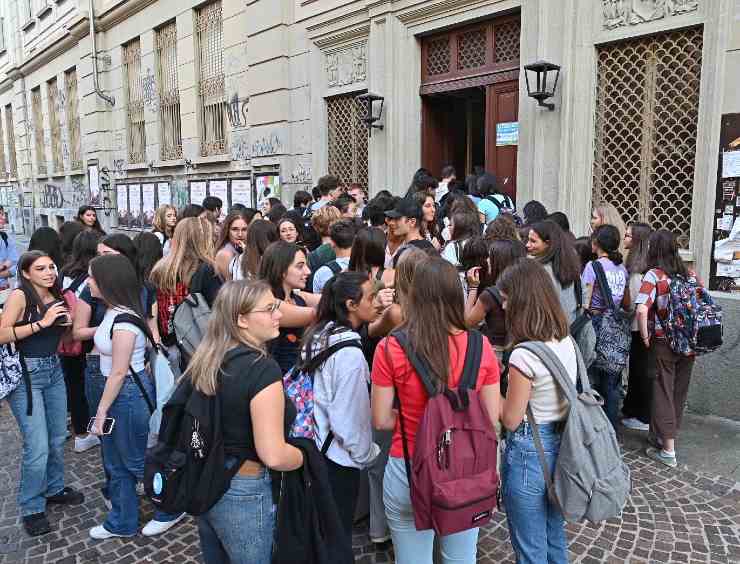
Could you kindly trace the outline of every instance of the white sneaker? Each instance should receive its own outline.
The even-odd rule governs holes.
[[[145,536],[150,537],[159,535],[167,531],[173,527],[187,516],[186,512],[182,514],[174,520],[165,522],[154,520],[149,521],[142,530],[142,534]]]
[[[92,434],[88,434],[87,436],[83,437],[76,436],[73,450],[77,453],[81,453],[93,448],[99,445],[100,441],[98,437]]]
[[[641,431],[649,431],[649,424],[643,423],[637,418],[626,418],[621,421],[623,426],[629,429]]]
[[[102,525],[99,525],[89,530],[89,535],[92,539],[99,540],[104,540],[112,538],[128,538],[136,535],[122,535],[113,533],[109,531]]]

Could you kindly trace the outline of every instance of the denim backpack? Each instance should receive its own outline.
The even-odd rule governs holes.
[[[619,516],[627,500],[631,487],[630,472],[621,455],[615,432],[602,408],[603,400],[590,386],[583,360],[577,347],[575,347],[578,364],[578,377],[583,391],[579,393],[563,365],[554,352],[542,342],[530,341],[518,344],[516,348],[523,348],[536,355],[546,367],[569,404],[568,414],[561,437],[560,448],[553,475],[549,471],[537,425],[530,406],[527,407],[527,420],[532,429],[535,444],[545,480],[549,499],[558,508],[567,521],[576,522],[585,519],[593,523]]]
[[[667,308],[668,314],[666,319],[662,321],[667,341],[670,347],[675,353],[685,356],[699,355],[714,351],[722,345],[723,339],[722,319],[723,315],[721,307],[714,302],[710,294],[698,281],[695,275],[691,274],[688,278],[675,274],[671,279],[669,287],[670,294]]]
[[[605,303],[606,309],[592,320],[596,333],[596,355],[594,366],[604,371],[614,374],[620,374],[628,362],[631,344],[631,320],[628,313],[614,305],[613,296],[602,265],[597,259],[591,263],[596,276],[596,281],[601,293],[602,299]]]

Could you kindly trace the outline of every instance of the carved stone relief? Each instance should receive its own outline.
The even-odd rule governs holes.
[[[365,81],[367,76],[367,56],[366,43],[363,43],[338,51],[326,54],[326,63],[327,83],[330,88],[339,87]]]
[[[601,0],[604,18],[603,27],[609,30],[630,25],[634,25],[692,12],[697,11],[699,7],[699,0]]]

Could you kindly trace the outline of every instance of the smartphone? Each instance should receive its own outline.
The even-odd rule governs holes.
[[[53,325],[58,326],[68,326],[72,324],[71,319],[68,312],[58,316],[54,321]],[[66,306],[66,302],[64,300],[60,300],[51,304],[51,306],[62,305]]]
[[[114,427],[115,419],[109,417],[104,420],[102,432],[103,435],[110,435]],[[87,428],[88,433],[91,433],[96,421],[96,417],[92,417],[89,422]]]

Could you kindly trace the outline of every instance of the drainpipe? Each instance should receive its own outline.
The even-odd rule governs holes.
[[[95,17],[94,10],[94,0],[89,0],[89,22],[90,34],[92,45],[92,56],[93,74],[94,90],[97,95],[112,106],[115,106],[115,100],[113,96],[109,96],[104,93],[99,86],[98,65],[98,60],[96,42]]]

